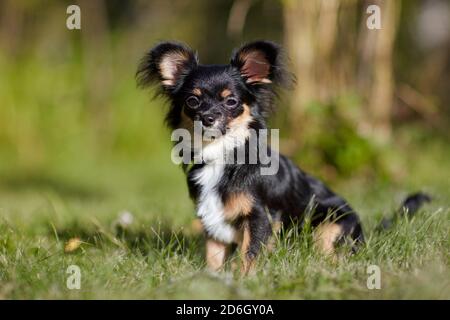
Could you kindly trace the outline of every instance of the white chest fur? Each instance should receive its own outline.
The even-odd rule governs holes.
[[[200,187],[200,194],[197,205],[197,214],[202,221],[202,223],[208,234],[218,240],[227,243],[232,243],[235,237],[235,228],[225,221],[223,202],[217,190],[217,186],[223,174],[224,164],[212,162],[205,165],[194,177],[195,181]]]
[[[246,106],[241,120],[234,123],[230,123],[230,128],[225,135],[218,138],[200,150],[203,160],[206,164],[198,171],[194,177],[195,182],[200,186],[200,193],[197,205],[197,214],[202,221],[202,223],[208,234],[217,240],[227,243],[232,243],[235,239],[236,229],[226,221],[224,211],[224,206],[220,195],[217,190],[217,186],[223,176],[225,163],[228,155],[235,149],[245,145],[246,140],[250,135],[248,125],[251,120],[248,106]]]

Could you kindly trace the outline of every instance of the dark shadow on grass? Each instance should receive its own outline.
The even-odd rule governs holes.
[[[174,229],[166,222],[156,221],[145,226],[125,228],[118,225],[111,227],[97,226],[93,224],[84,224],[74,221],[74,222],[62,228],[56,227],[56,231],[59,239],[65,242],[72,238],[78,237],[84,242],[92,245],[100,249],[113,246],[122,247],[145,256],[152,252],[166,252],[172,254],[182,254],[195,251],[202,254],[204,250],[198,248],[203,248],[204,238],[202,234],[195,234],[190,232],[186,232],[181,229]],[[55,231],[49,224],[48,232],[53,235]]]
[[[50,190],[56,193],[62,197],[74,198],[84,200],[92,200],[104,198],[106,194],[104,191],[74,182],[51,176],[44,173],[18,173],[12,174],[0,175],[0,187],[12,191],[20,192],[30,190],[45,191]]]

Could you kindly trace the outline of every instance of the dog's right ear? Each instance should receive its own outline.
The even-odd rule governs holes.
[[[162,42],[157,45],[146,54],[139,65],[136,75],[138,86],[144,88],[151,85],[160,84],[164,92],[169,95],[173,94],[182,84],[187,74],[197,67],[198,61],[196,54],[188,47],[182,43],[174,42]]]

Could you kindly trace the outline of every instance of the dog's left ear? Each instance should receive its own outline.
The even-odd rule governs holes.
[[[282,51],[280,46],[272,42],[266,41],[256,41],[244,45],[233,53],[230,64],[238,69],[245,82],[250,85],[267,84],[272,83],[276,85],[281,85],[289,82],[290,74],[285,70]]]

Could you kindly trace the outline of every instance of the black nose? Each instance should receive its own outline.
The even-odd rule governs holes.
[[[205,114],[204,113],[201,117],[201,120],[204,126],[210,126],[214,124],[216,120],[220,118],[221,117],[221,113],[217,112],[209,112]]]

